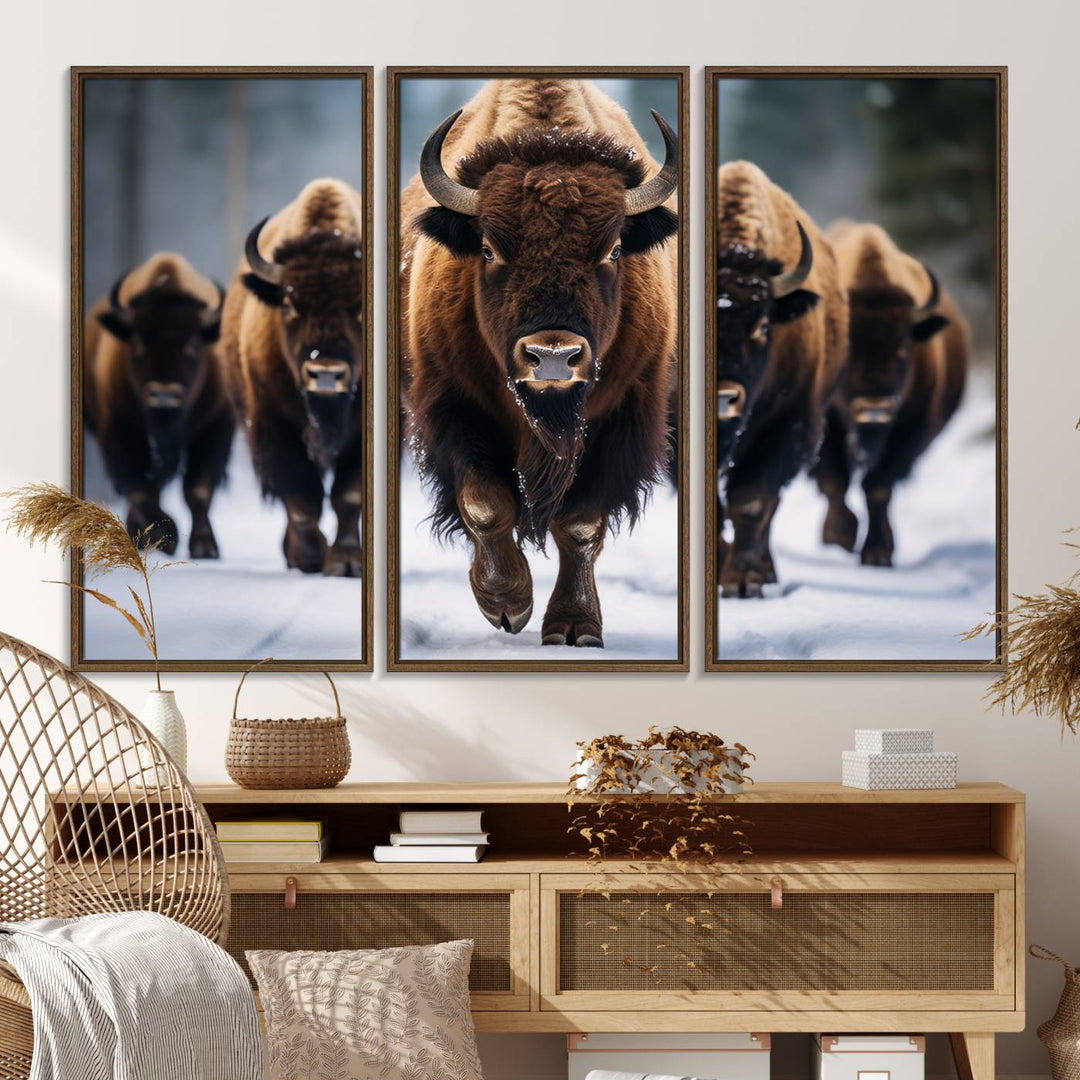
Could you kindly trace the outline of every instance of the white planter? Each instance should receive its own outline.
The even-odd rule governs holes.
[[[674,752],[662,747],[638,752],[622,751],[619,756],[631,766],[637,758],[644,757],[657,763],[641,770],[641,777],[633,784],[627,779],[624,787],[604,789],[612,793],[620,792],[640,794],[688,794],[706,786],[705,780],[687,785],[678,783],[674,768]],[[574,784],[580,791],[589,789],[601,769],[594,762],[584,762],[580,751],[573,771],[578,777]],[[743,791],[743,771],[738,759],[730,759],[724,771],[729,774],[723,781],[724,794],[734,794]],[[691,756],[690,761],[695,764],[706,761],[706,754],[699,753]]]
[[[148,693],[147,701],[140,719],[144,726],[164,747],[182,773],[187,773],[187,734],[184,719],[177,705],[174,691],[168,690],[161,691],[153,690]],[[152,765],[148,754],[143,753],[139,755],[144,765]]]

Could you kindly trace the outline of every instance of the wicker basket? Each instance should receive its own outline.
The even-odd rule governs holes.
[[[323,672],[333,691],[335,704],[335,715],[327,717],[271,720],[237,718],[240,691],[247,676],[267,660],[263,660],[244,673],[237,688],[225,757],[226,770],[235,783],[247,789],[296,789],[333,787],[343,779],[349,770],[351,758],[345,719],[341,714],[340,702],[335,684],[327,672]]]
[[[1080,971],[1058,955],[1038,945],[1031,945],[1030,952],[1033,957],[1059,962],[1064,968],[1065,982],[1063,993],[1054,1016],[1039,1027],[1036,1034],[1049,1050],[1053,1080],[1080,1080]]]

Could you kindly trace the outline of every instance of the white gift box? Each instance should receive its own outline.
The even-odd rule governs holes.
[[[934,749],[934,733],[932,729],[907,728],[892,728],[890,729],[857,729],[855,733],[855,750],[866,752],[904,754],[933,753]]]
[[[810,1080],[925,1080],[925,1037],[918,1035],[823,1035],[812,1036]]]
[[[899,754],[873,753],[855,750],[842,752],[842,785],[867,790],[894,790],[955,788],[957,781],[957,754],[950,752]]]
[[[767,1034],[749,1033],[573,1033],[567,1037],[569,1066],[568,1080],[585,1080],[593,1072],[612,1072],[640,1076],[653,1075],[700,1078],[704,1080],[770,1080],[771,1037]]]

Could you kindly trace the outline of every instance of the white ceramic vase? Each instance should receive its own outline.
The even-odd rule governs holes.
[[[187,734],[184,719],[177,705],[174,690],[153,690],[148,693],[147,700],[140,719],[148,731],[158,739],[182,773],[187,774]]]

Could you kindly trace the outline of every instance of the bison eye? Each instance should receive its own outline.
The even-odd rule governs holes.
[[[614,262],[619,260],[622,254],[622,249],[621,245],[616,245],[609,254],[608,258]]]
[[[495,255],[493,250],[486,244],[481,246],[481,252],[482,256],[486,262],[491,263],[495,261]]]

